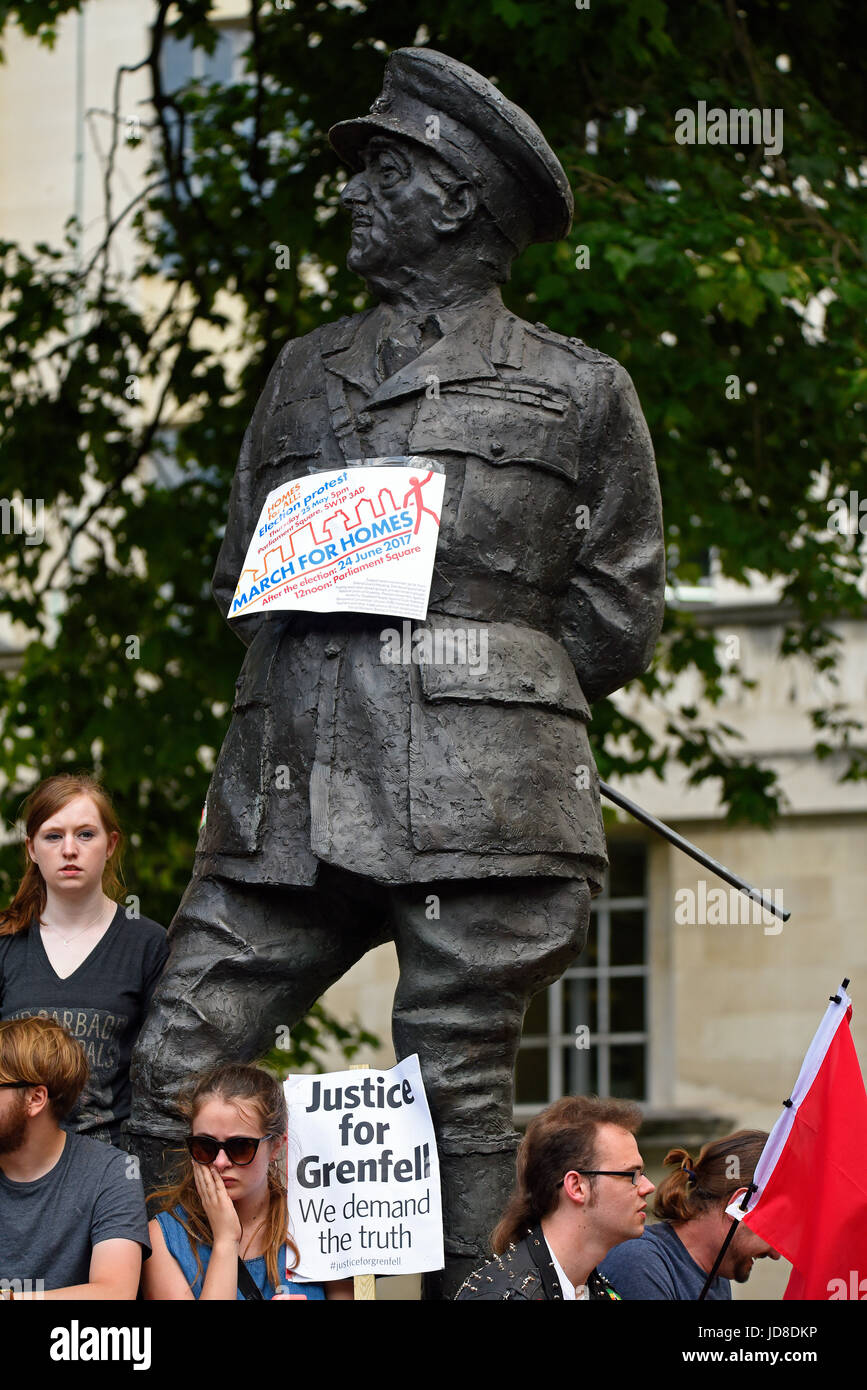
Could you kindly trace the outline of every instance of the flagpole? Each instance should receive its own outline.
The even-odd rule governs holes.
[[[731,1225],[700,1293],[697,1301],[704,1300],[722,1262],[739,1224],[737,1220],[732,1217]],[[748,1186],[741,1203],[741,1209],[745,1211],[747,1202],[752,1192],[757,1190],[751,1182]]]
[[[602,795],[627,812],[640,822],[652,829],[676,847],[746,895],[752,900],[761,903],[761,907],[787,922],[791,914],[779,905],[765,898],[760,891],[735,874],[650,813],[601,780],[599,785]]]

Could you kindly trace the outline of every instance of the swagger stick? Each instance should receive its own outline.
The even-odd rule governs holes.
[[[753,900],[761,904],[763,908],[785,921],[789,919],[791,913],[763,896],[759,891],[658,819],[601,780],[599,784],[601,794],[639,821],[655,831],[672,844]]]

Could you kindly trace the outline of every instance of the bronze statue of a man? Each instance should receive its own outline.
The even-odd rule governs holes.
[[[341,195],[353,221],[348,262],[378,299],[376,306],[287,343],[275,364],[244,438],[213,586],[226,615],[264,499],[278,484],[353,461],[422,454],[445,472],[445,492],[427,624],[483,636],[485,663],[384,660],[382,634],[401,617],[271,611],[235,623],[248,648],[236,689],[232,720],[210,787],[194,873],[171,928],[172,954],[134,1060],[133,1144],[142,1152],[179,1134],[176,1093],[189,1072],[225,1059],[255,1059],[366,951],[391,938],[401,964],[392,1025],[397,1057],[418,1053],[438,1137],[448,1266],[427,1293],[449,1296],[488,1253],[486,1242],[514,1178],[513,1072],[524,1012],[532,995],[559,977],[585,945],[591,895],[600,887],[607,860],[595,772],[587,738],[588,706],[645,669],[658,634],[663,607],[663,545],[658,485],[649,435],[629,376],[614,360],[505,310],[499,293],[513,259],[531,243],[565,237],[574,207],[565,173],[535,124],[477,72],[438,52],[412,47],[392,53],[370,115],[334,126],[330,141],[354,174]]]

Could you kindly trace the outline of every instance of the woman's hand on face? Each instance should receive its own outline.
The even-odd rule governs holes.
[[[212,1167],[200,1164],[193,1164],[194,1180],[213,1234],[215,1244],[219,1241],[230,1241],[240,1244],[242,1230],[239,1218],[220,1174]]]

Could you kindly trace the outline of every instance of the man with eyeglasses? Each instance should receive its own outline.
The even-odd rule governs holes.
[[[493,1259],[468,1279],[458,1293],[457,1300],[583,1301],[620,1297],[596,1267],[614,1245],[643,1235],[647,1197],[655,1188],[645,1175],[635,1136],[642,1117],[636,1105],[593,1097],[566,1097],[548,1107],[530,1123],[517,1155],[517,1184],[506,1212],[492,1235]]]
[[[143,1252],[150,1253],[144,1197],[136,1160],[105,1143],[62,1129],[60,1123],[75,1105],[87,1080],[88,1068],[82,1047],[53,1020],[34,1017],[0,1022],[0,1300],[136,1299]]]

